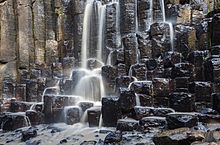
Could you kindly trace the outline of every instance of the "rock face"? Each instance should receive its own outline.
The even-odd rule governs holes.
[[[220,13],[219,8],[220,4],[218,0],[90,0],[0,0],[0,113],[0,125],[4,131],[11,131],[23,127],[45,123],[64,123],[71,125],[87,120],[89,127],[116,127],[116,132],[109,133],[104,140],[94,141],[85,141],[80,144],[127,144],[132,140],[136,140],[137,144],[151,144],[153,138],[155,145],[188,145],[195,141],[212,142],[218,142],[219,138],[211,141],[200,136],[194,136],[189,128],[207,130],[206,124],[220,122],[220,36]],[[39,135],[34,129],[21,134],[23,142]],[[69,142],[69,138],[60,140],[60,144]],[[60,129],[52,129],[51,133],[58,132]],[[97,103],[92,101],[101,101],[101,105]],[[27,142],[27,144],[39,144],[37,143]],[[83,86],[89,87],[82,91]],[[129,137],[127,132],[133,132]],[[85,45],[88,50],[83,50]],[[206,123],[202,128],[201,123]],[[90,95],[94,97],[90,101]],[[153,137],[157,132],[161,133]],[[147,135],[148,139],[143,141]],[[85,67],[80,67],[85,63]],[[195,111],[200,113],[190,113]]]

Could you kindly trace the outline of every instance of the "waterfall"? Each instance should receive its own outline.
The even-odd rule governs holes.
[[[169,25],[169,30],[170,30],[169,34],[170,32],[170,38],[171,50],[173,53],[174,49],[174,33],[173,24],[170,22],[166,21],[166,17],[165,8],[164,0],[160,0],[162,14],[163,22]]]
[[[105,20],[106,16],[105,18],[106,10],[106,5],[101,5],[101,2],[98,6],[98,10],[99,22],[98,39],[97,50],[97,59],[101,61],[102,61],[102,52],[103,48],[104,36],[104,31],[103,31],[105,24],[106,21]]]
[[[82,68],[86,68],[87,66],[88,53],[90,37],[90,30],[91,26],[90,24],[93,11],[91,10],[93,10],[93,6],[94,0],[87,0],[84,14],[83,25],[82,43],[81,52],[81,66]]]
[[[153,22],[153,0],[150,0],[150,6],[148,15],[147,26],[147,30],[145,31],[149,31],[150,29],[150,27]],[[147,5],[147,7],[148,7],[148,6]]]

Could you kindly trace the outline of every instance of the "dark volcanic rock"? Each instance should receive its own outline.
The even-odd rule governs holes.
[[[136,104],[136,99],[135,92],[131,90],[124,88],[120,88],[120,95],[119,100],[121,109],[126,112],[131,110]]]
[[[152,96],[143,94],[136,94],[136,97],[138,97],[140,101],[140,106],[153,106],[154,104],[154,98]]]
[[[7,115],[6,113],[2,119],[3,121],[1,125],[3,130],[6,131],[12,131],[19,128],[25,127],[30,125],[28,121],[28,119],[26,115],[24,114],[26,113],[7,113]]]
[[[146,80],[146,73],[147,69],[145,65],[146,64],[140,63],[136,64],[135,64],[130,67],[129,74],[130,76],[134,76],[135,77],[139,80]]]
[[[213,95],[212,93],[213,101],[213,109],[219,112],[220,114],[220,93],[214,93]]]
[[[103,125],[107,127],[115,127],[117,123],[117,120],[120,119],[122,114],[121,111],[120,105],[119,98],[114,96],[110,96],[106,97],[103,97],[102,100],[102,113],[103,121]]]
[[[65,106],[73,106],[76,102],[78,98],[79,100],[78,96],[74,96],[60,95],[48,95],[50,94],[42,96],[44,97],[44,109],[43,113],[45,114],[45,122],[48,123],[56,122],[60,122],[64,121],[63,114],[63,110]]]
[[[170,113],[174,113],[175,111],[173,109],[169,108],[159,108],[149,107],[135,106],[134,109],[134,117],[139,120],[145,117],[154,116],[162,117],[166,117],[166,115]]]
[[[188,77],[176,77],[174,80],[174,90],[177,91],[180,89],[186,89],[186,91],[188,91],[190,80],[190,78]]]
[[[154,95],[158,97],[161,96],[168,96],[173,90],[173,83],[171,79],[163,78],[154,78],[153,81],[153,91]]]
[[[219,13],[217,14],[213,17],[211,22],[209,24],[209,31],[211,38],[211,43],[212,47],[214,45],[218,45],[220,44],[220,40],[218,36],[220,35],[220,31],[219,27],[220,29],[220,23],[219,25],[220,19],[220,15]]]
[[[196,126],[197,122],[198,122],[198,118],[196,114],[190,113],[171,113],[167,115],[166,118],[168,124],[168,128],[172,129],[184,127],[191,127]]]
[[[171,94],[170,99],[170,104],[169,102],[171,109],[172,107],[175,111],[182,112],[190,112],[194,111],[195,100],[193,95],[191,94],[186,93],[182,92],[175,92]]]
[[[116,129],[122,131],[132,131],[140,129],[139,128],[139,121],[131,119],[119,119],[117,123],[117,125]]]
[[[24,142],[28,140],[37,136],[37,130],[32,128],[29,128],[29,129],[23,132],[22,133],[22,139],[20,139]]]
[[[31,125],[38,125],[44,123],[44,114],[42,112],[38,112],[34,110],[29,110],[27,111],[26,112],[26,116],[29,118]]]
[[[182,57],[181,53],[169,51],[170,52],[168,52],[164,54],[163,63],[165,68],[169,68],[174,66],[176,64],[181,62],[182,58]]]
[[[101,111],[101,107],[93,107],[87,110],[88,114],[88,122],[90,127],[92,127],[99,126]]]
[[[204,64],[204,70],[205,80],[207,81],[216,82],[220,82],[220,68],[219,70],[220,64],[220,56],[216,55],[218,56],[212,56],[206,60],[206,62]]]
[[[177,63],[179,64],[175,64],[173,68],[171,73],[172,77],[172,78],[181,77],[190,77],[190,79],[193,79],[194,77],[194,66],[192,64],[188,63]]]
[[[152,95],[153,89],[152,81],[135,81],[131,83],[129,87],[130,87],[130,91],[131,90],[138,94]]]
[[[119,90],[119,88],[128,88],[130,83],[134,81],[134,77],[126,76],[120,76],[116,78],[116,87],[118,92]]]
[[[153,140],[155,144],[156,145],[190,145],[191,143],[188,139],[188,135],[186,134],[190,131],[189,128],[182,128],[178,129],[165,131],[156,135],[157,136],[154,136]]]
[[[121,34],[123,35],[127,33],[134,33],[136,30],[136,2],[135,0],[123,0],[125,1],[120,1],[120,6],[121,20],[120,18],[121,26],[120,24],[121,28]]]
[[[145,61],[147,69],[149,70],[153,70],[157,68],[158,64],[157,60],[155,59],[148,59],[147,61],[146,59],[146,63]]]
[[[189,85],[189,89],[190,93],[196,94],[195,95],[195,100],[198,102],[212,102],[212,95],[211,95],[213,91],[212,84],[208,82],[202,82],[196,81],[194,82]]]
[[[109,144],[113,143],[116,143],[121,141],[122,139],[122,134],[120,133],[114,132],[116,133],[112,132],[110,133],[106,136],[106,137],[104,141],[104,143],[108,144],[111,143]]]
[[[80,108],[76,106],[66,106],[68,107],[64,107],[64,120],[66,124],[71,125],[75,124],[76,123],[80,122],[81,114],[82,113],[81,110],[82,112],[81,108]]]
[[[154,116],[150,117],[145,117],[140,120],[140,125],[144,127],[145,129],[151,127],[159,127],[164,128],[166,125],[167,124],[166,121],[165,117],[157,117]]]

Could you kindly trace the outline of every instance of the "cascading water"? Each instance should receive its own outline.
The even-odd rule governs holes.
[[[166,21],[165,5],[164,0],[160,0],[161,9],[162,15],[163,23],[165,23],[169,25],[170,35],[170,41],[171,47],[171,51],[174,51],[174,33],[173,24],[170,22]],[[148,24],[147,22],[148,27],[147,31],[151,30],[150,29],[150,27],[154,20],[153,15],[154,11],[153,13],[153,0],[150,0],[150,6],[148,16]]]
[[[105,30],[106,14],[106,5],[111,4],[116,4],[117,9],[116,7],[117,12],[116,13],[117,17],[116,28],[118,31],[116,38],[117,36],[117,46],[119,47],[121,44],[119,25],[119,13],[120,15],[119,6],[119,1],[117,0],[112,0],[110,3],[106,4],[102,4],[102,2],[93,0],[87,0],[85,9],[84,13],[83,28],[82,45],[81,50],[81,68],[79,68],[85,75],[84,74],[82,78],[80,78],[74,89],[73,94],[82,97],[82,101],[89,101],[96,102],[100,101],[103,96],[105,96],[105,91],[101,74],[101,67],[105,64],[101,62],[105,59],[103,59],[103,53],[105,33],[104,28]],[[94,27],[97,27],[96,33],[98,38],[95,47],[97,48],[91,48],[95,46],[90,46],[91,42],[91,33],[93,33],[94,32],[90,30]],[[88,116],[87,111],[85,111],[81,118],[82,123],[86,122]],[[90,58],[91,54],[90,53],[90,49],[94,49],[96,53],[95,58]],[[98,19],[92,19],[93,15],[98,16]],[[91,67],[91,62],[94,63],[98,63],[100,65],[92,65]],[[100,126],[102,121],[102,117],[100,117]],[[106,62],[110,64],[112,63],[110,62]],[[111,53],[109,55],[111,58]],[[98,27],[96,26],[98,23]],[[108,60],[111,61],[111,59]]]
[[[105,20],[106,16],[105,18],[106,9],[106,5],[102,5],[101,3],[98,4],[98,8],[99,24],[98,37],[97,52],[97,59],[101,61],[103,61],[102,58],[102,53],[103,49],[104,45],[103,47],[104,37],[104,31],[103,31],[105,24]]]
[[[163,22],[169,25],[170,35],[171,50],[173,53],[174,49],[174,33],[173,24],[170,22],[166,21],[166,17],[165,8],[164,0],[160,0],[162,14],[163,20]]]

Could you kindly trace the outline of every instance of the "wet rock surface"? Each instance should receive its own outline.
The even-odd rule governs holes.
[[[109,144],[164,145],[219,144],[220,104],[220,22],[220,13],[219,8],[220,4],[219,0],[178,0],[71,0],[43,1],[39,0],[27,1],[0,0],[0,132],[0,144],[59,144],[100,145]],[[83,80],[90,80],[82,82],[85,83],[79,87]]]

